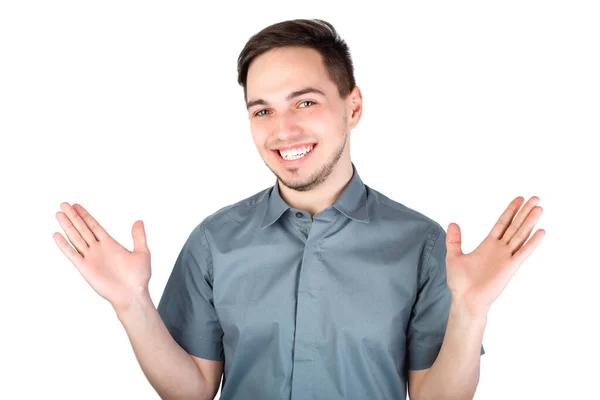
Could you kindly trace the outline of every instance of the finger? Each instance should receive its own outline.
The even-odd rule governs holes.
[[[82,255],[83,255],[88,246],[84,239],[81,236],[78,230],[74,226],[71,221],[65,213],[59,211],[55,215],[66,235],[75,249]]]
[[[75,203],[73,207],[78,213],[94,235],[98,241],[111,237],[107,232],[88,211],[84,207],[79,204]]]
[[[71,247],[60,233],[56,232],[53,234],[53,238],[59,248],[66,257],[79,269],[83,261],[82,255],[76,251]]]
[[[496,239],[500,239],[512,221],[515,214],[519,209],[524,199],[522,196],[518,196],[511,202],[507,208],[501,215],[499,219],[494,226],[488,235]]]
[[[537,196],[532,196],[529,200],[520,210],[516,216],[514,220],[510,225],[500,240],[505,243],[509,243],[517,231],[522,225],[526,219],[529,215],[532,209],[538,204],[540,200]]]
[[[147,245],[147,240],[143,221],[139,220],[134,223],[132,229],[132,233],[134,244],[134,252],[149,252]]]
[[[513,261],[514,259],[517,265],[521,265],[529,256],[537,246],[538,246],[545,235],[545,230],[539,228],[535,233],[513,256]]]
[[[448,226],[446,240],[447,256],[453,257],[452,256],[456,257],[462,255],[463,255],[462,248],[461,249],[462,244],[461,231],[459,225],[455,223],[450,223]]]
[[[75,227],[86,242],[88,246],[93,244],[98,241],[83,219],[73,207],[66,202],[61,203],[61,208],[69,218]]]
[[[533,229],[537,223],[543,212],[542,207],[537,206],[530,212],[527,218],[510,241],[509,241],[508,245],[511,250],[511,254],[514,254],[523,244],[527,239],[531,233]]]

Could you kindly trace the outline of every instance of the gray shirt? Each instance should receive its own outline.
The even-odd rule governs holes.
[[[208,216],[193,229],[178,256],[157,308],[160,315],[174,339],[184,350],[197,357],[225,362],[220,399],[301,400],[315,399],[406,400],[407,371],[432,367],[444,339],[451,299],[446,280],[445,231],[437,222],[391,199],[363,184],[353,163],[353,177],[335,203],[311,218],[308,212],[290,207],[280,196],[277,184],[241,201],[223,208]]]

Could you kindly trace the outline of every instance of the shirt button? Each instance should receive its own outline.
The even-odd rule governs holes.
[[[300,212],[298,212],[294,215],[296,215],[296,217],[300,218],[304,215]]]

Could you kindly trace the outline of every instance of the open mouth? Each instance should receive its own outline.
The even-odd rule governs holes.
[[[287,151],[281,152],[278,150],[272,150],[280,160],[285,163],[291,163],[295,161],[302,160],[306,158],[311,154],[312,154],[315,149],[318,145],[315,143],[307,146],[303,146],[301,149],[294,151]]]

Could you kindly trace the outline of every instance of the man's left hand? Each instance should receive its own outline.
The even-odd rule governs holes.
[[[448,227],[446,242],[447,252],[446,257],[447,281],[453,300],[458,303],[472,316],[486,315],[491,305],[504,289],[521,264],[527,259],[534,249],[538,246],[545,234],[543,229],[537,230],[531,238],[526,242],[544,210],[536,204],[541,200],[535,196],[531,197],[524,207],[519,211],[524,199],[521,195],[513,200],[494,226],[489,234],[475,250],[468,254],[464,254],[461,249],[461,232],[459,226],[452,222]]]

